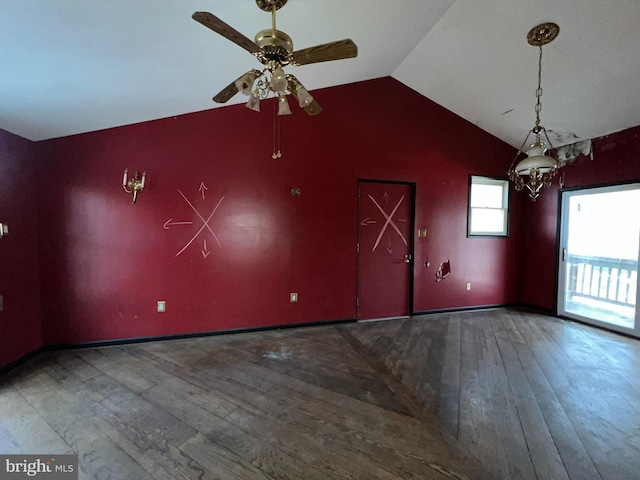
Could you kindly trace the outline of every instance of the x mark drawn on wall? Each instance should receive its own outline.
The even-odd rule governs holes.
[[[380,242],[380,241],[386,230],[389,225],[394,229],[401,238],[406,245],[408,245],[407,241],[393,220],[393,217],[400,206],[404,200],[404,196],[401,197],[399,201],[393,209],[389,215],[386,212],[374,198],[370,195],[368,195],[369,198],[380,211],[386,220],[379,234],[372,250],[372,252],[375,251]],[[397,221],[408,221],[405,219],[400,219]],[[385,198],[389,199],[388,196],[385,192]]]
[[[209,224],[214,215],[225,197],[226,196],[222,196],[208,217],[205,219],[183,193],[182,191],[178,189],[179,193],[185,201],[201,221],[202,225],[199,229],[193,236],[175,256],[177,257],[187,249],[198,237],[206,228],[209,231],[221,249],[221,244],[217,236]],[[164,225],[164,229],[169,229],[169,226],[174,225],[182,225],[193,224],[193,222],[173,222],[170,218]],[[203,246],[202,253],[204,259],[212,252],[208,249],[206,237],[203,240]],[[201,191],[204,199],[204,191],[201,183]]]

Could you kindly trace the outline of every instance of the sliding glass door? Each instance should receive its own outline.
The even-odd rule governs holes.
[[[640,184],[623,185],[562,192],[560,259],[558,285],[558,314],[640,337],[640,324],[638,310],[638,268],[640,253]]]

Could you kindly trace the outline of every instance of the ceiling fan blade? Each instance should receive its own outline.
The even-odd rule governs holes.
[[[213,101],[217,103],[226,103],[234,96],[239,92],[237,85],[237,81],[248,75],[253,74],[256,79],[262,72],[253,69],[248,72],[242,75],[232,82],[222,90],[218,94],[213,97]]]
[[[299,101],[297,91],[298,86],[302,86],[294,75],[287,75],[288,85],[288,89],[291,94],[298,103]],[[315,116],[322,112],[322,108],[316,100],[313,100],[310,104],[302,108],[311,116]]]
[[[225,103],[238,93],[238,90],[236,86],[235,81],[230,83],[230,84],[213,97],[213,101],[217,103]]]
[[[295,65],[304,65],[316,63],[344,59],[349,58],[353,58],[357,56],[357,47],[353,41],[349,39],[346,39],[319,45],[292,52],[292,59],[291,63]]]
[[[260,47],[248,38],[209,12],[195,12],[192,16],[193,19],[248,51],[253,54],[260,52]]]

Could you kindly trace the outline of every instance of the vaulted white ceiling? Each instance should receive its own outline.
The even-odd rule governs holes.
[[[278,28],[293,37],[295,50],[349,37],[358,45],[358,58],[298,67],[287,67],[311,90],[391,75],[413,89],[517,148],[533,125],[538,51],[526,43],[526,33],[539,22],[550,21],[560,24],[560,35],[543,50],[543,125],[554,131],[557,145],[592,138],[640,124],[640,0],[562,0],[347,0],[290,0],[277,14]],[[251,0],[112,0],[99,2],[83,0],[3,0],[0,9],[0,127],[34,141],[219,107],[210,98],[241,74],[261,65],[246,51],[191,19],[194,11],[209,11],[251,39],[258,31],[271,26],[271,18]],[[239,94],[229,104],[246,101]]]

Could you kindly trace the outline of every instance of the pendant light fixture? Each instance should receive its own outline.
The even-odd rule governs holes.
[[[560,166],[555,152],[546,130],[540,123],[540,113],[542,109],[541,97],[542,93],[541,81],[542,69],[542,47],[555,39],[559,32],[559,26],[554,23],[543,23],[533,28],[527,35],[528,44],[539,48],[538,76],[538,86],[536,92],[537,102],[535,108],[536,117],[534,127],[528,132],[507,173],[510,180],[514,182],[516,192],[527,188],[532,201],[536,201],[543,186],[550,186],[553,178],[556,174]],[[527,157],[516,163],[523,153]],[[529,143],[532,137],[533,141]]]

